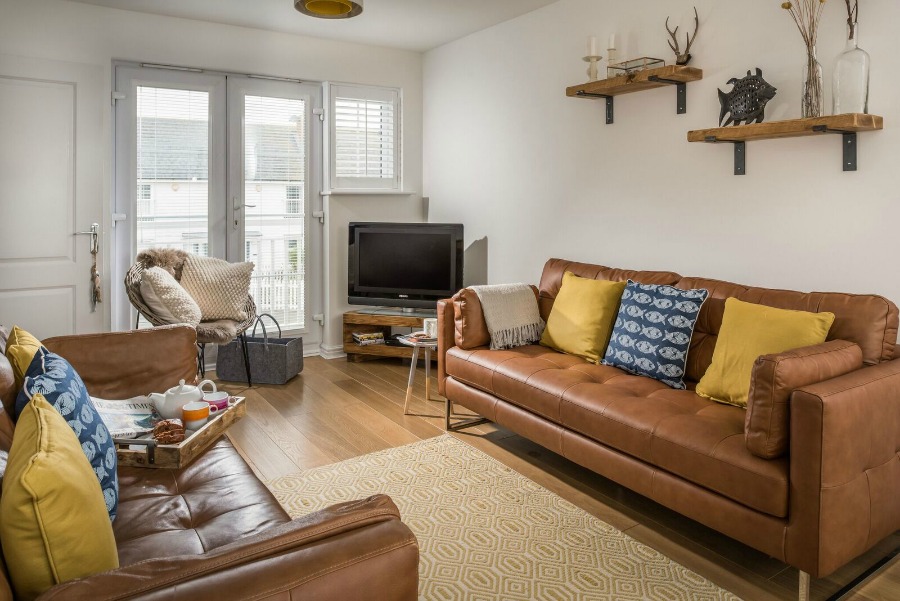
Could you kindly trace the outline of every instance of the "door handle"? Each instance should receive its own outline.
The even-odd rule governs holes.
[[[91,254],[97,254],[99,250],[99,233],[100,225],[97,223],[92,223],[89,231],[85,231],[75,232],[74,235],[87,235],[91,236],[90,245],[90,250]]]
[[[240,222],[239,217],[239,212],[243,207],[243,209],[252,208],[256,208],[257,205],[241,204],[240,198],[235,196],[232,200],[233,204],[233,229],[237,230]]]

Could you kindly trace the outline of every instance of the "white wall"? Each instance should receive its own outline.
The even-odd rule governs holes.
[[[803,44],[793,22],[777,1],[695,0],[562,0],[552,5],[426,53],[425,61],[425,195],[430,197],[430,221],[464,222],[467,242],[488,237],[490,282],[537,281],[545,259],[555,256],[621,267],[663,269],[769,287],[881,293],[900,303],[900,278],[892,266],[896,260],[895,232],[900,213],[896,176],[900,152],[900,61],[895,31],[900,19],[900,3],[893,0],[862,0],[861,46],[872,54],[871,112],[885,116],[886,130],[859,136],[859,172],[841,171],[841,137],[763,141],[748,144],[748,176],[733,177],[732,145],[687,144],[686,131],[717,126],[719,110],[716,88],[758,66],[779,92],[767,111],[767,121],[799,117]],[[671,60],[663,21],[670,14],[674,25],[692,26],[694,2],[702,18],[691,65],[704,69],[704,80],[688,85],[688,114],[675,115],[675,89],[656,90],[616,98],[614,125],[604,125],[602,101],[566,98],[565,87],[586,81],[584,56],[587,36],[596,34],[604,45],[611,31],[619,32],[621,57],[656,56]],[[844,45],[845,3],[829,1],[820,28],[819,51],[829,92],[834,61]]]
[[[104,98],[109,98],[112,60],[124,60],[179,65],[320,81],[327,80],[400,87],[404,93],[403,150],[405,189],[421,193],[422,141],[421,53],[396,50],[118,10],[58,0],[0,0],[0,53],[101,65],[106,73]],[[326,252],[337,253],[345,242],[348,220],[422,220],[421,198],[419,194],[409,197],[331,197],[328,225],[331,247]],[[330,291],[325,346],[340,345],[340,314],[346,307],[346,262],[331,260],[326,287]],[[104,139],[109,141],[104,168],[108,182],[113,151],[110,132],[111,110],[104,107]],[[107,187],[105,205],[109,206],[109,191]]]

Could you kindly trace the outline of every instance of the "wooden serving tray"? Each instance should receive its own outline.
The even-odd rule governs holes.
[[[228,428],[246,414],[246,397],[233,397],[234,401],[226,410],[215,413],[205,425],[180,443],[167,445],[157,444],[152,438],[132,440],[116,440],[118,466],[165,469],[180,469],[188,465],[225,433]]]

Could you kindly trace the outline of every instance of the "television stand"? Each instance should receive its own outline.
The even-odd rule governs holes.
[[[382,332],[386,339],[391,335],[391,327],[403,327],[418,330],[423,329],[423,319],[436,316],[436,311],[418,310],[412,315],[395,308],[372,308],[356,311],[346,312],[343,316],[343,349],[347,356],[348,361],[354,362],[387,357],[393,357],[407,359],[412,359],[414,348],[407,346],[391,346],[383,344],[362,346],[355,343],[352,336],[354,332],[363,333]],[[436,352],[432,357],[436,362]]]
[[[421,318],[435,318],[437,314],[436,310],[413,308],[379,307],[372,307],[365,309],[360,309],[354,312],[358,313],[372,315],[397,316],[409,316]]]

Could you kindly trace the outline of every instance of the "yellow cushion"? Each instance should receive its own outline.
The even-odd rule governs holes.
[[[582,278],[567,271],[563,277],[562,285],[551,310],[540,344],[562,352],[579,356],[596,363],[604,356],[615,321],[618,308],[626,283]]]
[[[18,599],[33,599],[56,584],[116,568],[118,563],[115,539],[99,483],[74,433],[64,419],[40,394],[36,394],[20,415],[9,454],[0,501],[0,539],[9,573]]]
[[[752,369],[758,356],[824,343],[835,318],[834,314],[827,312],[816,313],[779,309],[728,298],[725,303],[723,321],[714,350],[711,364],[697,385],[696,391],[699,395],[724,403],[746,408]]]
[[[21,388],[24,380],[24,376],[34,357],[41,345],[40,341],[28,332],[19,328],[18,326],[14,326],[8,338],[7,344],[6,355],[12,366],[17,390]]]

